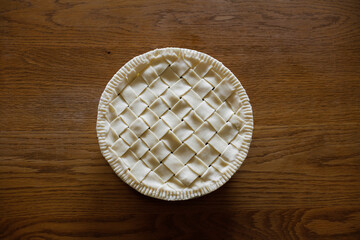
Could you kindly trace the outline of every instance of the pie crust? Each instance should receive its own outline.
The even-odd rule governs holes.
[[[253,128],[253,116],[248,96],[239,81],[230,70],[220,62],[206,54],[184,48],[163,48],[151,51],[134,58],[124,65],[112,78],[107,85],[101,97],[98,108],[97,131],[100,148],[103,155],[118,176],[130,186],[145,195],[165,200],[184,200],[204,195],[215,190],[227,182],[238,169],[246,157],[250,145]]]

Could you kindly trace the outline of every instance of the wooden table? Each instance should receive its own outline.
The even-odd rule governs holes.
[[[3,0],[0,4],[0,114],[0,239],[245,239],[360,239],[360,1],[350,1],[159,1],[155,3],[144,1],[13,1]],[[168,46],[189,48],[207,53],[224,63],[241,81],[251,100],[254,113],[255,129],[249,154],[243,165],[230,181],[217,191],[201,198],[180,202],[167,202],[146,197],[133,190],[117,177],[102,156],[98,146],[95,129],[98,101],[105,86],[114,73],[131,58],[153,49]]]

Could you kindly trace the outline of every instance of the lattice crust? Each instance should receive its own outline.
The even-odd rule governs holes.
[[[252,129],[252,113],[248,98],[244,90],[234,75],[219,62],[205,54],[191,50],[174,48],[166,48],[152,51],[133,59],[122,68],[114,76],[106,88],[100,101],[97,127],[100,146],[103,154],[118,175],[125,181],[139,191],[150,196],[168,200],[175,200],[186,199],[202,195],[212,191],[224,184],[239,167],[246,156],[251,139]]]

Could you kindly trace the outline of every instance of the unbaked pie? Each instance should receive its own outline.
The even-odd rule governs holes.
[[[230,179],[240,166],[246,157],[252,137],[253,123],[252,111],[247,94],[236,77],[221,63],[208,55],[192,50],[177,48],[164,48],[154,50],[134,58],[123,66],[113,77],[107,85],[101,97],[98,109],[97,130],[98,138],[102,154],[119,177],[129,185],[145,195],[166,200],[184,200],[204,195],[217,189]]]

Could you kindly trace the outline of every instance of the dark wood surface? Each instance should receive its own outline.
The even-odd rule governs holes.
[[[355,1],[167,1],[66,1],[1,0],[0,6],[0,239],[250,239],[360,239],[360,1]],[[255,129],[249,154],[243,165],[230,181],[217,191],[201,198],[182,202],[165,202],[140,195],[118,179],[100,153],[95,130],[98,101],[105,86],[115,72],[131,58],[153,49],[168,46],[184,47],[207,53],[224,63],[239,78],[250,97],[254,113]]]

